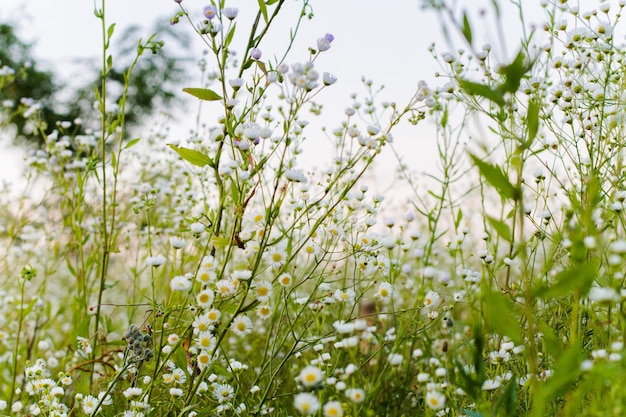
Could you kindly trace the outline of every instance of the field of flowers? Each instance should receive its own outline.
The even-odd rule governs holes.
[[[19,109],[43,144],[27,156],[29,184],[44,192],[3,188],[0,199],[0,415],[21,416],[469,416],[623,416],[626,412],[626,284],[626,179],[625,162],[626,54],[620,18],[625,2],[542,0],[546,24],[524,35],[508,63],[495,59],[491,45],[477,45],[471,14],[444,0],[422,2],[447,25],[450,43],[459,42],[455,51],[430,49],[441,68],[438,86],[415,80],[415,93],[409,103],[379,102],[376,83],[364,81],[364,93],[348,98],[342,124],[326,128],[334,149],[324,166],[306,170],[303,143],[316,132],[306,119],[324,117],[321,103],[332,98],[335,77],[315,62],[321,54],[333,54],[333,34],[320,34],[299,63],[274,57],[291,56],[262,42],[285,0],[258,0],[258,14],[251,27],[238,26],[238,10],[221,0],[200,8],[179,0],[172,24],[187,25],[210,51],[203,59],[203,83],[183,89],[212,111],[211,118],[199,122],[185,142],[176,142],[160,127],[134,139],[125,123],[128,87],[114,103],[106,87],[114,59],[109,49],[116,27],[107,22],[103,0],[94,11],[103,35],[101,84],[93,96],[100,120],[60,120],[54,127],[41,124],[39,103],[24,97]],[[399,185],[414,191],[405,207],[386,205],[384,196],[371,192],[365,179],[381,152],[395,152],[394,143],[408,139],[393,133],[399,125],[435,125],[439,171],[422,177],[413,175],[407,158],[398,157]],[[0,98],[23,73],[0,63]],[[136,63],[162,47],[157,36],[138,42]],[[315,4],[302,0],[302,14],[294,17],[292,37]],[[234,32],[246,32],[247,46],[233,55]],[[10,103],[4,103],[0,129],[10,134]],[[491,12],[498,16],[500,4],[493,1]],[[521,2],[511,2],[525,18]],[[133,78],[133,64],[124,79]]]

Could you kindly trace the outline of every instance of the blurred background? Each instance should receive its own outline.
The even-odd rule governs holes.
[[[313,19],[303,21],[296,41],[287,59],[288,63],[307,61],[309,47],[314,47],[318,38],[329,32],[335,36],[332,48],[316,61],[316,69],[333,73],[339,81],[315,99],[324,106],[321,117],[309,115],[307,162],[316,166],[328,160],[325,149],[319,142],[328,143],[321,129],[324,125],[330,133],[344,118],[344,109],[352,104],[350,96],[354,92],[363,99],[366,91],[361,78],[372,80],[375,86],[385,85],[377,101],[395,101],[401,109],[411,98],[419,80],[425,80],[432,86],[443,85],[447,81],[434,75],[443,69],[428,50],[436,42],[438,52],[454,51],[464,43],[432,11],[424,10],[422,0],[395,0],[387,2],[368,0],[314,0],[312,4]],[[30,92],[33,98],[44,98],[50,105],[50,117],[83,115],[90,109],[101,60],[101,28],[93,13],[94,2],[82,0],[26,0],[0,3],[0,19],[5,43],[0,45],[0,59],[28,59],[40,78],[38,86]],[[181,93],[181,88],[201,85],[198,64],[206,49],[187,21],[171,26],[170,19],[180,9],[173,0],[106,0],[105,11],[108,24],[117,23],[112,48],[118,80],[133,56],[138,38],[146,39],[155,31],[164,42],[163,52],[153,56],[148,52],[142,60],[139,84],[135,88],[130,119],[139,137],[148,133],[154,125],[167,124],[172,143],[184,140],[195,123],[195,100]],[[467,7],[477,45],[490,42],[496,59],[509,60],[517,53],[516,44],[523,34],[519,16],[507,0],[502,6],[502,27],[506,28],[506,34],[497,31],[495,17],[489,0],[462,2],[460,11]],[[413,171],[434,172],[437,158],[433,126],[426,121],[415,127],[406,123],[394,130],[394,147]],[[16,127],[13,131],[0,133],[0,178],[19,184],[24,154],[36,144]],[[290,0],[285,3],[279,19],[262,45],[263,59],[271,59],[275,54],[282,55],[301,7],[301,2]],[[388,148],[377,163],[377,175],[371,179],[382,193],[393,188],[397,159]],[[235,49],[242,51],[246,34],[244,28],[252,22],[258,8],[255,0],[233,0],[226,5],[238,8],[239,39],[235,40]],[[541,25],[542,15],[539,0],[526,2],[527,19],[526,26]],[[184,0],[182,4],[198,22],[206,2]],[[216,116],[207,116],[206,124],[215,124]],[[448,28],[452,42],[441,34]]]

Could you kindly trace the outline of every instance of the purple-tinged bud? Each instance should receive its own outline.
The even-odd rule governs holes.
[[[214,18],[215,17],[217,12],[215,7],[211,5],[204,7],[203,12],[204,16],[208,19],[210,20]]]
[[[255,60],[257,60],[261,58],[262,54],[261,50],[257,48],[254,48],[250,50],[250,56]]]

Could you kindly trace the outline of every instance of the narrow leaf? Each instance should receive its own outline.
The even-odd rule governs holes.
[[[512,235],[510,227],[505,222],[487,215],[486,216],[487,220],[493,229],[497,232],[499,236],[506,240],[508,242],[512,242]]]
[[[542,286],[535,291],[535,295],[544,299],[566,296],[575,291],[578,290],[580,294],[586,294],[589,290],[594,280],[597,275],[598,267],[594,262],[587,262],[580,265],[576,265],[569,269],[562,271],[557,274],[554,282],[548,285]]]
[[[112,36],[114,32],[115,26],[115,22],[108,27],[107,33],[107,37],[109,40]]]
[[[572,384],[581,372],[580,368],[582,347],[579,342],[571,345],[567,351],[562,355],[555,366],[553,375],[548,380],[546,384],[542,387],[541,391],[544,401],[549,401],[563,395],[570,389]]]
[[[542,334],[542,340],[545,347],[547,351],[552,357],[557,358],[562,354],[563,348],[561,342],[555,334],[552,328],[547,323],[543,322],[539,322],[538,326],[539,330]]]
[[[500,91],[492,89],[489,85],[482,84],[466,80],[460,79],[459,84],[460,88],[470,95],[479,96],[483,97],[501,106],[505,106],[505,101],[503,95]]]
[[[463,213],[461,209],[459,207],[455,221],[455,228],[458,228],[461,222],[463,217]]]
[[[473,155],[469,154],[472,160],[479,170],[481,174],[489,184],[493,186],[498,192],[502,196],[516,200],[520,198],[520,191],[508,181],[508,177],[499,166],[490,164]]]
[[[463,23],[462,32],[465,38],[469,44],[472,44],[472,36],[471,25],[470,25],[468,17],[467,12],[463,12]]]
[[[516,344],[523,344],[522,332],[520,326],[520,319],[513,314],[511,302],[498,292],[490,292],[484,295],[484,299],[486,310],[486,320],[494,331],[502,335],[507,336]]]
[[[525,147],[530,147],[531,143],[536,137],[538,132],[539,124],[539,114],[540,106],[538,100],[533,99],[529,102],[527,114],[527,122],[528,138]]]
[[[135,138],[129,141],[128,141],[124,147],[124,149],[127,149],[133,146],[139,142],[140,140],[140,138]]]
[[[265,0],[258,0],[259,7],[264,19],[265,23],[268,23],[268,13],[267,8],[265,2]]]
[[[224,47],[227,48],[230,44],[231,43],[234,36],[237,24],[238,23],[234,23],[232,27],[229,31],[224,42]]]
[[[211,101],[222,100],[221,96],[215,92],[209,89],[197,88],[183,88],[183,92],[185,92],[193,96],[202,100]]]
[[[206,155],[198,151],[191,149],[177,146],[172,144],[168,144],[169,147],[179,154],[181,158],[194,165],[201,167],[208,165],[213,168],[215,168],[214,162]]]

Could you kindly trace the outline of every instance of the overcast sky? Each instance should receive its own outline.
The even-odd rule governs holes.
[[[448,48],[442,40],[440,24],[435,13],[421,10],[422,0],[390,0],[385,2],[370,0],[313,0],[314,19],[303,23],[299,38],[292,51],[290,63],[307,59],[307,47],[315,45],[316,39],[330,32],[336,37],[332,47],[317,63],[320,71],[329,71],[337,76],[338,82],[320,98],[327,109],[320,122],[332,130],[342,118],[342,109],[350,104],[350,92],[362,94],[361,77],[365,76],[386,87],[382,96],[385,100],[395,101],[401,105],[409,100],[420,79],[434,81],[433,74],[440,69],[428,52],[429,45],[435,40],[442,51]],[[0,20],[19,23],[21,37],[34,42],[34,49],[36,60],[62,74],[67,71],[67,63],[80,58],[99,57],[101,43],[99,23],[93,14],[94,2],[87,0],[5,0],[0,2]],[[174,0],[106,0],[107,23],[117,23],[116,32],[119,36],[128,25],[139,24],[145,27],[143,38],[150,36],[149,28],[156,19],[168,19],[179,10]],[[436,157],[431,128],[401,128],[395,133],[396,145],[405,155],[414,154],[415,169],[432,169]],[[284,7],[282,18],[262,46],[265,56],[282,50],[299,9],[300,1],[288,0]],[[484,0],[462,1],[473,13],[474,35],[497,46],[499,42],[489,14],[482,20],[475,14],[483,5],[491,2]],[[239,7],[239,24],[251,19],[257,9],[257,0],[234,0],[226,2],[228,6]],[[522,35],[519,20],[512,10],[505,13],[508,42],[514,44]],[[195,0],[184,0],[183,5],[198,16],[206,2]],[[0,166],[7,167],[6,159],[20,159],[19,153],[4,153],[4,158],[0,157]],[[389,168],[395,164],[393,157],[388,153],[379,165]],[[0,177],[12,176],[16,169],[0,171]],[[191,28],[182,22],[176,30],[191,32]],[[202,45],[197,43],[194,51],[198,58],[202,55]],[[514,47],[507,51],[500,47],[499,54],[515,54]],[[535,13],[536,18],[528,23],[541,23],[541,14]]]

